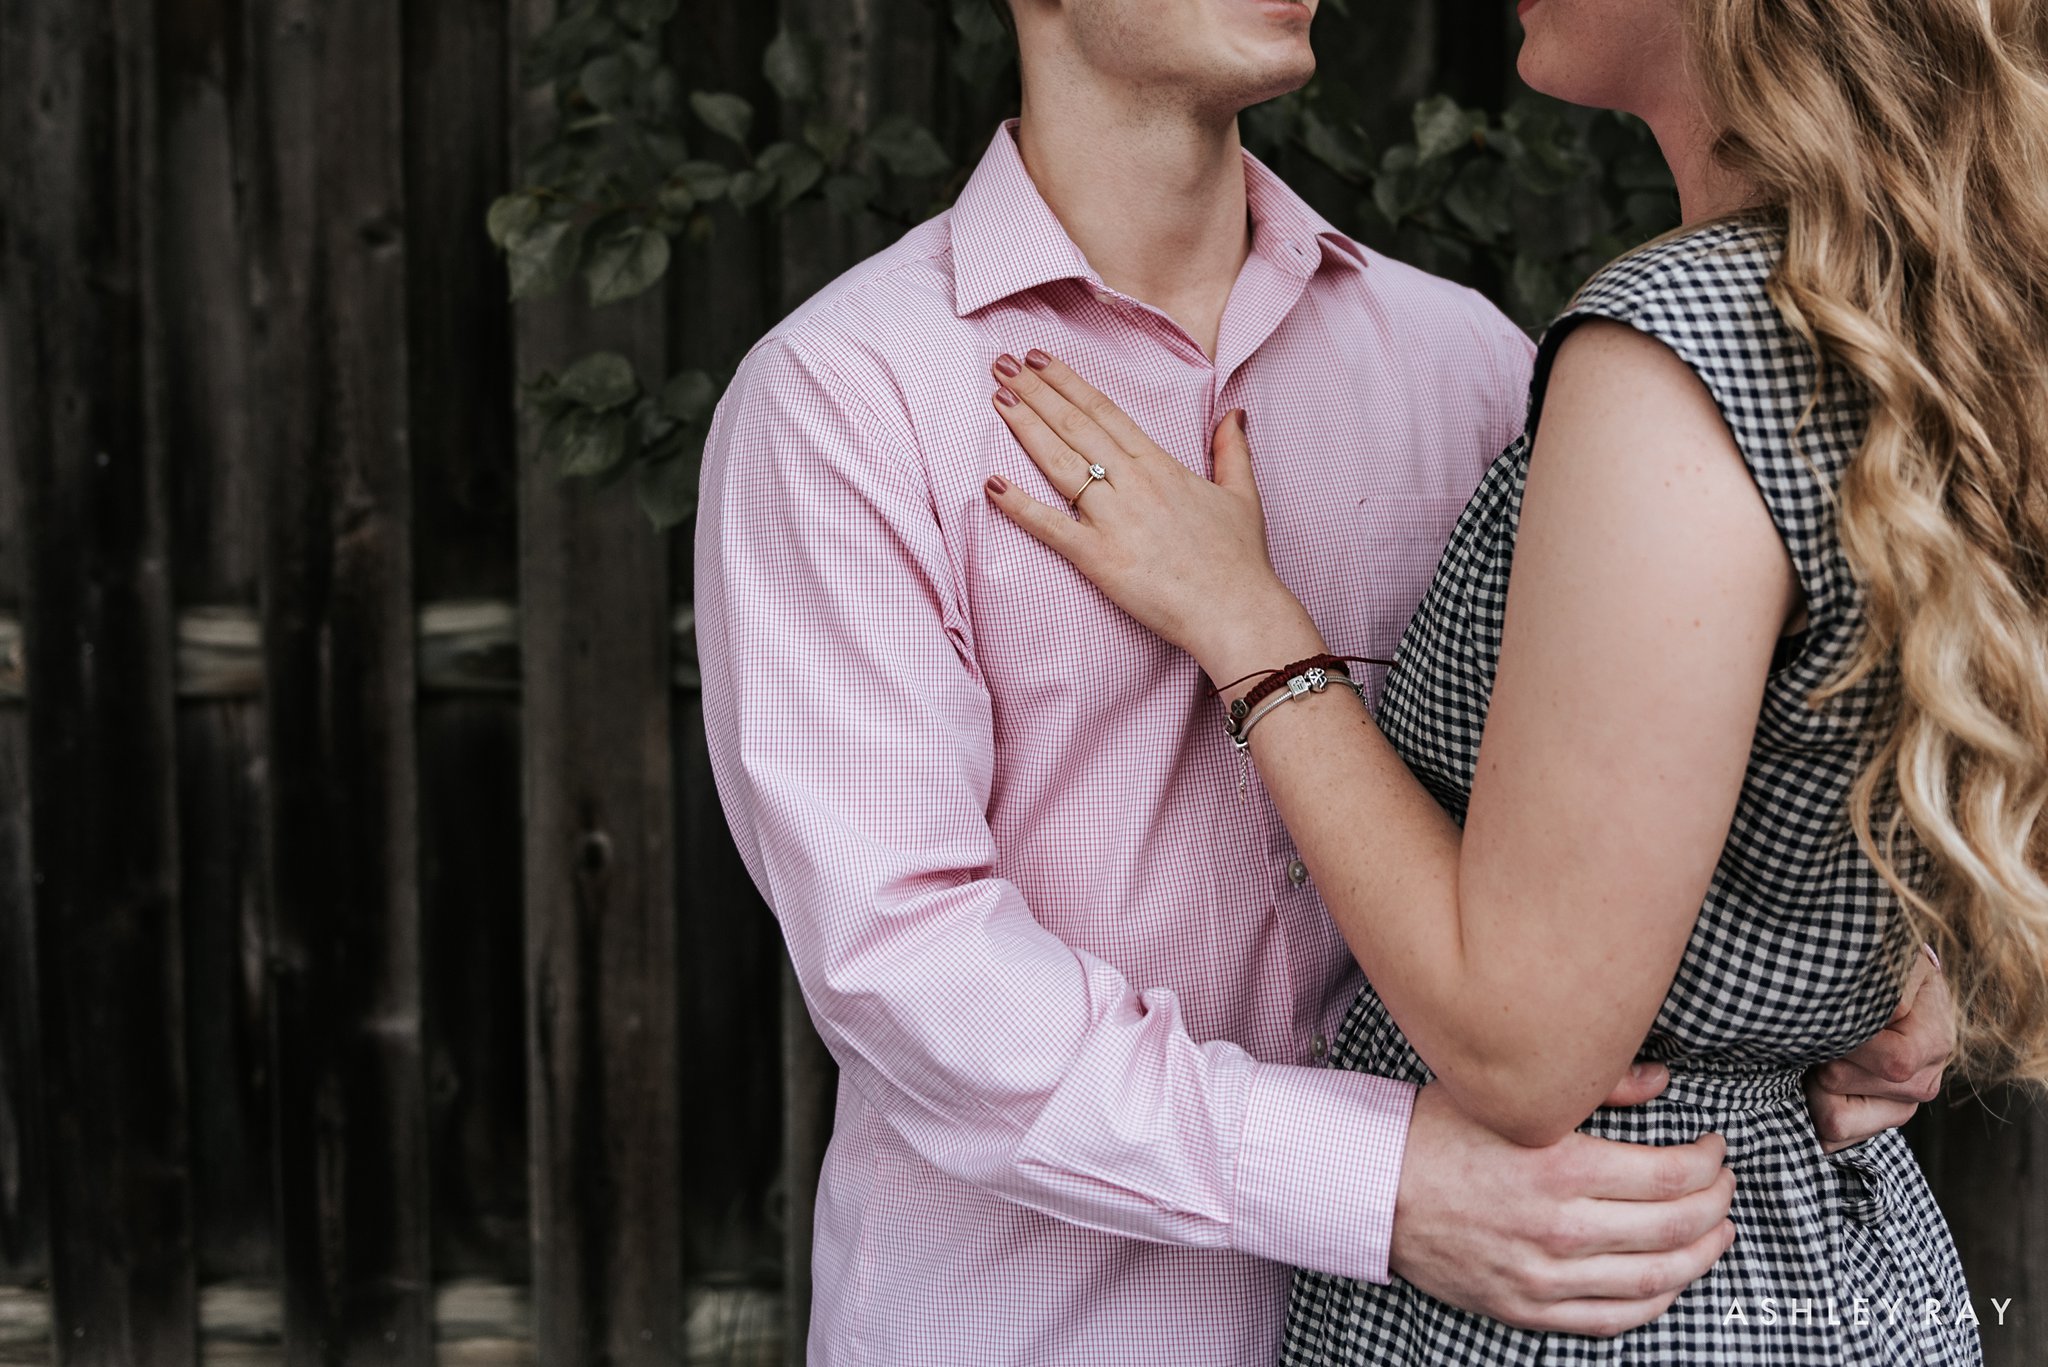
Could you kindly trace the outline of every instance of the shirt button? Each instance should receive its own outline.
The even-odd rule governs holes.
[[[1286,872],[1289,881],[1297,888],[1305,885],[1308,880],[1309,873],[1305,863],[1297,857],[1288,864]]]
[[[1312,1040],[1310,1053],[1313,1060],[1319,1063],[1326,1059],[1328,1052],[1328,1043],[1323,1035],[1317,1034]]]

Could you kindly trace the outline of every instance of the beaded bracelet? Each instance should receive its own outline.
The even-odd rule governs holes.
[[[1249,732],[1256,723],[1278,707],[1310,693],[1322,693],[1332,682],[1351,689],[1364,702],[1364,687],[1343,673],[1332,674],[1321,665],[1311,665],[1300,673],[1291,675],[1271,690],[1267,701],[1254,712],[1245,707],[1246,698],[1232,704],[1231,713],[1225,724],[1226,733],[1241,756],[1247,754]]]

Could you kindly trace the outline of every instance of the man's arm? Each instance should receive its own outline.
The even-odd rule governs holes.
[[[985,816],[995,775],[990,700],[975,671],[957,569],[944,544],[911,433],[872,409],[802,343],[773,338],[752,353],[719,411],[707,446],[697,549],[697,617],[712,768],[743,858],[779,919],[811,1014],[851,1085],[927,1160],[962,1181],[1070,1222],[1131,1237],[1238,1251],[1363,1279],[1382,1280],[1413,1088],[1360,1073],[1257,1062],[1232,1043],[1192,1040],[1173,991],[1126,981],[1115,967],[1050,935],[1003,877]]]
[[[1172,993],[1147,989],[1045,932],[995,865],[985,814],[995,764],[987,696],[976,677],[959,588],[908,433],[890,431],[809,354],[773,341],[752,355],[720,409],[707,449],[697,548],[698,626],[713,769],[743,857],[779,917],[813,1017],[850,1082],[920,1154],[958,1178],[1075,1223],[1141,1238],[1237,1250],[1362,1280],[1384,1281],[1397,1192],[1404,1275],[1440,1297],[1535,1328],[1584,1329],[1591,1300],[1641,1304],[1689,1285],[1717,1256],[1728,1199],[1717,1139],[1653,1150],[1592,1140],[1511,1152],[1456,1111],[1429,1103],[1415,1143],[1404,1148],[1414,1089],[1348,1070],[1256,1063],[1232,1044],[1191,1040]],[[1625,1083],[1612,1104],[1643,1100],[1662,1083]]]

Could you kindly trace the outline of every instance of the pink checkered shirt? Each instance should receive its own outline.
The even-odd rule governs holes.
[[[1254,774],[1248,796],[1202,674],[985,502],[989,472],[1060,504],[990,407],[992,358],[1043,346],[1101,387],[1174,456],[1206,472],[1209,432],[1228,409],[1244,406],[1276,564],[1339,652],[1390,657],[1478,476],[1520,428],[1531,356],[1528,340],[1479,295],[1366,250],[1332,228],[1250,154],[1244,163],[1256,244],[1230,295],[1215,363],[1165,314],[1105,286],[1033,187],[1008,125],[998,132],[955,206],[824,288],[752,349],[716,415],[706,450],[696,553],[697,625],[712,768],[741,853],[784,932],[810,1012],[843,1072],[817,1207],[811,1364],[1189,1366],[1272,1362],[1292,1264],[1382,1282],[1413,1089],[1319,1064],[1360,980]]]

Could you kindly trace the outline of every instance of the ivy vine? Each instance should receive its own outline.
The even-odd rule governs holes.
[[[949,204],[965,176],[933,130],[898,114],[853,128],[826,107],[813,42],[783,26],[760,54],[760,72],[782,103],[779,126],[796,134],[762,142],[753,104],[731,91],[686,89],[662,42],[678,0],[582,0],[536,37],[522,57],[522,84],[552,89],[553,124],[526,157],[526,183],[491,204],[485,225],[506,260],[512,299],[535,300],[583,281],[589,303],[597,308],[641,295],[665,279],[677,252],[710,239],[719,205],[760,221],[816,199],[842,217],[872,215],[905,229]],[[1676,196],[1664,164],[1640,122],[1524,96],[1496,117],[1437,95],[1414,105],[1407,136],[1373,147],[1358,93],[1322,75],[1302,90],[1246,112],[1242,126],[1248,148],[1282,167],[1326,216],[1357,238],[1425,268],[1479,284],[1524,325],[1540,324],[1597,265],[1677,221]],[[704,436],[727,375],[696,369],[643,378],[624,355],[601,350],[523,384],[522,397],[542,423],[541,452],[564,477],[590,478],[602,487],[630,477],[638,502],[657,530],[675,526],[693,515]],[[988,90],[1014,59],[1007,34],[984,0],[942,0],[952,28],[951,74],[971,90]],[[1321,24],[1353,23],[1343,0],[1328,0]]]

